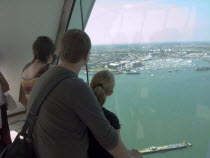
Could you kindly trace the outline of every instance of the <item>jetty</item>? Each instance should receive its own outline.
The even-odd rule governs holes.
[[[167,145],[156,147],[158,146],[154,146],[150,147],[140,150],[137,150],[143,154],[153,153],[157,152],[166,151],[180,149],[190,147],[192,146],[192,144],[185,141],[184,142],[176,144]]]

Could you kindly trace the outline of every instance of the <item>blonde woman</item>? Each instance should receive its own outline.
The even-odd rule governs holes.
[[[115,82],[114,75],[109,71],[105,70],[103,71],[97,72],[94,76],[91,82],[90,86],[94,93],[97,99],[101,106],[105,116],[110,123],[110,124],[118,133],[120,136],[120,125],[118,117],[115,114],[108,110],[103,107],[107,97],[113,94],[114,86],[115,86]],[[90,130],[88,130],[89,138],[89,157],[92,158],[113,158],[113,156],[108,152],[104,149],[102,147],[96,140]],[[141,157],[141,155],[137,150],[133,150],[129,153],[135,157]]]

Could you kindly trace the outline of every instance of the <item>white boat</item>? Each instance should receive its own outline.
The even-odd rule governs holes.
[[[124,71],[125,74],[140,74],[140,72],[135,70],[132,70],[128,71]]]

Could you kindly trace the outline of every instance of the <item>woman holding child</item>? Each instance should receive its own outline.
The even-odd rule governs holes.
[[[28,63],[23,69],[22,77],[21,82],[19,97],[19,102],[21,102],[26,108],[28,98],[33,87],[33,86],[37,80],[44,72],[48,70],[53,58],[55,50],[55,46],[51,39],[48,37],[45,36],[41,36],[37,38],[32,47],[33,51],[34,58],[32,62]]]

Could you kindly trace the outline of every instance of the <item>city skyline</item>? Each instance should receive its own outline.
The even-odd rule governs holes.
[[[200,2],[196,0],[189,0],[182,2],[179,0],[174,1],[162,0],[151,0],[147,1],[125,0],[115,0],[114,2],[109,0],[97,0],[91,14],[89,21],[86,28],[86,32],[90,35],[93,45],[108,44],[124,44],[139,43],[162,42],[196,41],[210,41],[210,21],[207,19],[210,15],[210,7],[206,0]]]

